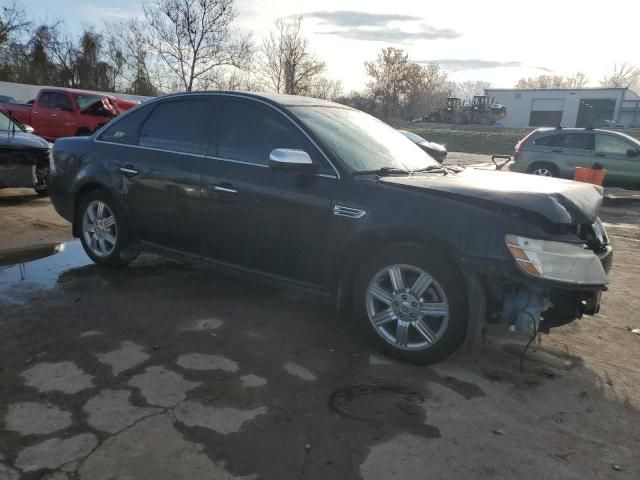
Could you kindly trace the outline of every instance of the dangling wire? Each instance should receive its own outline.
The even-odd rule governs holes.
[[[520,373],[523,373],[523,364],[525,356],[529,347],[538,334],[538,331],[535,319],[531,313],[526,311],[522,311],[525,313],[532,319],[533,323],[533,333],[522,352],[520,356]]]

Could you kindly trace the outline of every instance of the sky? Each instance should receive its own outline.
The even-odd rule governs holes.
[[[626,62],[638,65],[640,60],[636,22],[640,15],[640,0],[539,0],[535,1],[461,0],[438,1],[412,0],[236,0],[235,4],[238,11],[237,29],[250,34],[255,44],[260,45],[278,17],[303,16],[303,33],[309,40],[314,53],[327,63],[327,77],[341,80],[346,91],[363,88],[368,82],[363,62],[374,59],[382,48],[390,46],[406,50],[411,60],[418,62],[438,62],[455,81],[480,80],[490,82],[493,87],[511,88],[519,78],[551,73],[569,75],[579,70],[586,74],[592,86],[597,86],[602,77],[612,70],[614,63]],[[26,0],[21,3],[36,20],[63,20],[70,31],[79,32],[83,25],[101,26],[106,21],[115,21],[137,15],[143,16],[140,0]]]

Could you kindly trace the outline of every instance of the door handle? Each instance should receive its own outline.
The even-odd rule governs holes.
[[[238,193],[237,189],[231,188],[230,189],[231,185],[224,186],[220,185],[211,185],[210,188],[212,188],[216,192],[229,194],[233,194],[234,195]]]
[[[595,153],[594,155],[598,157],[606,157],[606,154],[602,153]]]
[[[48,114],[52,117],[57,117],[57,114],[52,113]]]
[[[119,172],[120,172],[126,176],[131,177],[139,174],[139,171],[134,168],[134,167],[130,165],[125,165],[127,166],[120,167],[118,168]]]
[[[553,149],[550,151],[557,153],[562,153],[563,151],[562,149],[556,148],[557,149]]]

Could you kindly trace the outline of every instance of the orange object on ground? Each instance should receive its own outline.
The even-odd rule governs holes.
[[[595,169],[583,167],[575,167],[574,180],[592,184],[602,186],[606,173],[606,169]]]

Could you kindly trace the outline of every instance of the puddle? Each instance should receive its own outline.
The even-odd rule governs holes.
[[[86,255],[79,240],[69,242],[19,249],[0,251],[0,304],[23,304],[36,293],[58,286],[69,287],[73,285],[90,290],[97,285],[119,285],[126,281],[142,277],[155,276],[173,272],[191,270],[192,266],[149,254],[143,253],[126,269],[114,269],[97,265]]]
[[[0,251],[0,303],[22,303],[27,296],[40,289],[47,289],[55,286],[61,274],[68,270],[92,263],[84,251],[79,240],[66,243],[48,244],[48,245]]]
[[[423,406],[425,398],[423,393],[410,386],[387,383],[372,383],[364,382],[343,386],[335,390],[330,396],[328,404],[330,411],[349,419],[373,424],[378,428],[399,428],[430,438],[440,437],[440,431],[435,427],[425,423],[426,417],[425,410]]]

